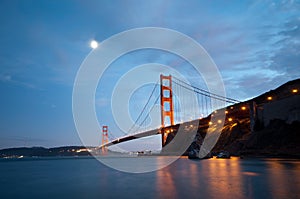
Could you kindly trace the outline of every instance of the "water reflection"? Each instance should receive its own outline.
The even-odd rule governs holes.
[[[193,176],[197,176],[198,172],[198,166],[195,164],[190,164],[190,166],[189,170],[191,175]],[[199,182],[197,178],[196,177],[192,177],[194,178],[191,178],[191,184],[196,187],[199,187]]]
[[[131,156],[109,156],[105,157],[101,156],[97,156],[99,157],[96,157],[100,162],[114,169],[125,172],[134,173],[145,173],[158,170],[165,167],[173,162],[179,158],[175,156],[157,156],[159,157],[151,156],[144,156],[139,157]]]
[[[245,194],[241,170],[239,161],[237,158],[227,159],[214,159],[194,161],[182,158],[172,165],[156,172],[156,188],[160,198],[180,198],[188,196],[201,196],[201,198],[218,198],[222,195],[222,198],[243,198]]]
[[[167,171],[160,170],[156,172],[156,175],[157,179],[156,184],[158,192],[159,198],[176,198],[177,194],[177,190],[175,184],[172,173],[167,170]]]
[[[269,181],[268,185],[270,190],[274,190],[270,193],[272,194],[272,198],[283,198],[287,196],[289,196],[289,198],[296,198],[300,196],[298,195],[297,197],[297,192],[292,191],[295,189],[293,186],[297,186],[297,182],[299,187],[299,185],[300,180],[299,177],[299,169],[296,175],[295,174],[297,167],[292,168],[294,167],[290,166],[294,164],[291,163],[291,161],[287,161],[278,159],[274,159],[274,160],[268,162],[267,167],[268,165],[268,177]]]
[[[147,173],[137,174],[127,173],[114,170],[102,164],[92,158],[76,159],[78,158],[58,158],[54,159],[20,160],[12,161],[4,160],[0,161],[0,171],[1,198],[71,198],[75,199],[80,198],[141,198],[145,199],[160,198],[250,198],[300,198],[300,160],[295,161],[276,159],[240,159],[236,158],[226,159],[213,159],[193,161],[185,158],[181,158],[162,170]],[[139,157],[139,159],[145,161],[149,166],[165,164],[169,157]],[[133,158],[112,160],[109,157],[109,161],[114,161],[128,165],[123,165],[124,168],[133,166],[137,168],[141,166],[136,163]]]
[[[234,157],[230,159],[213,159],[192,161],[187,159],[180,159],[173,164],[161,170],[156,172],[156,189],[158,193],[157,197],[162,198],[181,198],[189,196],[189,198],[270,198],[289,198],[295,198],[299,197],[300,179],[300,161],[287,164],[277,160],[264,160],[260,159],[244,160]]]
[[[205,174],[207,177],[207,183],[210,197],[216,198],[222,194],[222,198],[243,198],[243,183],[241,174],[240,165],[237,158],[232,158],[230,159],[211,159],[207,161],[207,171],[206,169]]]

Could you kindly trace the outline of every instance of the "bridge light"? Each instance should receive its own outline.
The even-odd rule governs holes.
[[[272,96],[268,96],[267,99],[269,101],[271,101],[273,99]]]
[[[298,91],[298,89],[294,89],[293,88],[292,93],[297,93]]]

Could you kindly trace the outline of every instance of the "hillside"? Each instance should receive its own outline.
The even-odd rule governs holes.
[[[300,78],[289,82],[277,88],[252,99],[226,108],[226,120],[220,136],[215,146],[212,151],[214,153],[224,150],[228,151],[233,155],[256,156],[272,156],[276,157],[280,156],[289,157],[300,157],[300,82]],[[200,146],[202,143],[207,131],[208,125],[204,128],[199,126],[198,131],[194,141],[187,152]],[[242,110],[243,105],[246,109]]]

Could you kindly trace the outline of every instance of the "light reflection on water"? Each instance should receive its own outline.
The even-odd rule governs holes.
[[[156,182],[156,188],[158,191],[158,193],[159,197],[164,198],[175,198],[177,195],[177,191],[176,187],[175,182],[172,175],[173,174],[168,171],[164,171],[160,170],[156,172],[157,179]]]
[[[163,169],[153,172],[138,174],[126,173],[114,170],[100,163],[96,160],[92,158],[76,158],[70,159],[59,158],[55,159],[29,160],[0,160],[0,198],[70,198],[74,199],[81,198],[184,198],[264,198],[300,198],[300,160],[266,159],[242,159],[237,158],[223,159],[191,160],[184,158],[179,159],[169,166]],[[171,161],[164,157],[139,157],[139,159],[149,163],[153,162],[157,165],[162,165],[167,161]],[[112,159],[115,163],[126,164],[129,162],[122,159]],[[122,167],[135,166],[137,159]],[[141,165],[136,165],[137,169]]]
[[[290,195],[291,196],[295,194],[296,197],[296,194],[292,191],[295,191],[295,186],[299,188],[300,183],[299,174],[299,168],[300,170],[299,164],[293,164],[293,162],[289,161],[283,161],[279,159],[280,160],[274,161],[269,161],[267,162],[269,175],[268,176],[269,183],[268,184],[270,190],[274,190],[270,193],[272,194],[272,198],[283,198]],[[297,170],[298,172],[295,171]]]
[[[109,157],[96,157],[99,161],[107,166],[120,171],[132,173],[144,173],[154,171],[161,169],[165,167],[173,162],[179,158],[175,156],[152,156],[132,157],[111,157],[107,156]]]
[[[204,175],[207,177],[207,187],[210,197],[216,198],[221,195],[220,194],[221,192],[222,198],[231,198],[229,197],[238,198],[242,198],[244,194],[242,188],[243,188],[241,179],[242,177],[240,167],[240,165],[237,158],[231,158],[230,160],[226,159],[216,159],[208,160],[207,163],[207,170]]]
[[[186,194],[193,198],[242,198],[300,198],[300,161],[295,161],[275,159],[249,159],[244,160],[234,157],[230,159],[212,159],[197,161],[182,159],[178,160],[175,164],[156,172],[157,179],[156,186],[160,197],[165,198],[179,198],[186,197]],[[184,165],[189,167],[182,168]]]

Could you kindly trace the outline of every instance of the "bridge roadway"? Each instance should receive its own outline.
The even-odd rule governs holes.
[[[107,147],[124,142],[140,138],[154,135],[160,134],[161,130],[162,129],[155,129],[148,131],[139,133],[132,135],[130,135],[122,137],[119,138],[111,141],[105,144],[101,145],[101,147]]]
[[[207,117],[203,118],[185,122],[166,127],[160,128],[155,129],[131,135],[124,136],[114,140],[100,146],[99,148],[112,146],[113,145],[132,140],[154,135],[161,134],[161,132],[169,133],[173,132],[176,134],[178,129],[181,124],[184,129],[185,132],[189,132],[192,124],[193,128],[198,128],[198,131],[205,132],[206,129],[208,129],[212,114]],[[245,103],[239,103],[228,107],[217,110],[218,112],[227,110],[230,112],[226,114],[227,119],[228,118],[234,118],[235,122],[241,119],[249,117],[249,109],[248,111],[244,111],[244,109],[240,109],[246,105]],[[218,116],[213,116],[216,117]]]
[[[113,145],[128,141],[141,138],[144,137],[151,136],[159,134],[163,131],[167,133],[172,132],[176,133],[180,125],[183,125],[184,129],[188,131],[190,130],[185,128],[190,127],[191,124],[193,124],[195,129],[195,126],[196,128],[201,129],[201,128],[206,129],[208,128],[208,123],[210,120],[210,115],[209,117],[191,121],[186,122],[177,124],[171,126],[160,128],[155,129],[144,132],[138,133],[133,135],[129,135],[118,138],[100,146],[100,148],[104,147],[108,147]],[[198,124],[198,128],[197,126]]]

